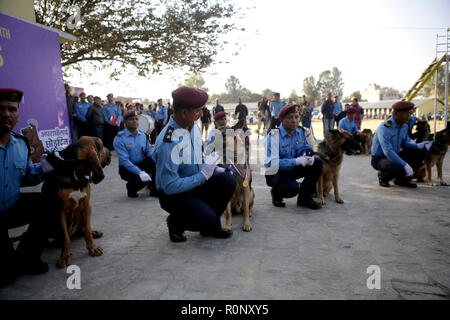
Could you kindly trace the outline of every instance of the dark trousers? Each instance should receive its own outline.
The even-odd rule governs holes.
[[[143,182],[138,175],[129,171],[123,166],[119,166],[119,174],[123,180],[127,181],[126,188],[131,192],[137,192],[146,186],[150,184],[152,189],[156,191],[156,183],[155,185],[156,177],[156,168],[155,164],[151,158],[146,158],[141,162],[135,165],[147,173],[151,176],[152,180],[151,182]]]
[[[279,118],[271,117],[270,128],[271,129],[277,128],[280,126],[280,122],[281,123]]]
[[[119,130],[119,127],[110,125],[111,124],[105,124],[104,137],[104,146],[110,150],[110,151],[114,150],[113,141]]]
[[[53,230],[60,230],[58,216],[61,212],[63,203],[57,195],[44,195],[41,193],[21,193],[18,201],[11,207],[8,210],[0,212],[0,255],[1,259],[0,268],[0,277],[4,276],[6,277],[17,271],[18,264],[27,263],[32,263],[40,260],[41,254],[49,236],[56,236]],[[29,224],[27,231],[23,236],[16,251],[14,249],[13,244],[9,236],[8,230],[14,228],[26,225]]]
[[[285,198],[291,198],[297,195],[301,197],[308,197],[316,191],[316,184],[322,172],[322,163],[321,159],[315,158],[314,164],[311,166],[295,166],[291,171],[283,171],[279,170],[275,175],[266,175],[266,182],[268,186],[272,187],[274,197],[278,200]],[[301,178],[305,177],[300,186],[296,180]]]
[[[97,126],[94,125],[90,126],[90,135],[96,137],[97,137],[103,140],[104,138],[104,130],[105,130],[103,125],[101,126]]]
[[[373,168],[381,172],[382,176],[385,181],[389,181],[395,178],[400,179],[405,179],[406,173],[402,165],[396,164],[386,157],[380,157],[372,156],[371,164]],[[411,166],[414,171],[416,171],[422,166],[426,151],[419,149],[403,149],[398,154],[401,158]]]
[[[163,128],[163,120],[156,120],[155,123],[155,127],[156,135],[159,135],[160,131],[161,132]]]
[[[79,137],[78,134],[78,130],[77,119],[70,115],[69,116],[69,122],[71,135],[72,139],[72,143],[77,141]]]
[[[202,185],[186,192],[170,195],[166,195],[161,189],[159,192],[159,198],[161,207],[170,214],[169,218],[171,222],[178,230],[182,231],[186,230],[195,231],[214,232],[221,229],[221,224],[220,219],[233,195],[236,187],[236,181],[234,177],[228,173],[219,173],[214,175]]]
[[[88,136],[90,133],[89,128],[87,124],[87,123],[81,121],[77,119],[78,120],[75,120],[76,125],[78,129],[78,137],[84,136]]]

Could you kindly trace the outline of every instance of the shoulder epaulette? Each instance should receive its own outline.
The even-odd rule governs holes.
[[[384,126],[389,128],[390,126],[391,128],[392,123],[392,122],[393,121],[389,120],[385,122]]]
[[[165,134],[163,141],[166,142],[172,142],[172,136],[174,129],[173,127],[169,126],[168,127]]]
[[[302,129],[303,131],[304,132],[305,132],[305,128],[303,126],[299,125],[298,128]]]
[[[28,159],[29,159],[31,155],[31,151],[28,139],[24,135],[13,132],[11,132],[12,136],[14,136],[16,138],[22,139],[25,143],[27,147],[28,151]]]

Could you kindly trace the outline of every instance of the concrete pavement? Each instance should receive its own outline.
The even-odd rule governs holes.
[[[381,189],[378,185],[375,171],[370,167],[370,156],[346,156],[341,170],[340,191],[345,204],[336,203],[333,196],[328,196],[326,206],[317,211],[297,207],[295,198],[287,200],[287,208],[276,208],[271,204],[270,189],[266,186],[264,177],[254,168],[253,185],[256,195],[252,219],[253,231],[248,233],[241,230],[242,216],[233,216],[233,237],[225,240],[205,238],[196,233],[186,232],[188,242],[177,244],[170,242],[165,221],[167,215],[160,207],[157,199],[148,197],[148,190],[139,192],[139,198],[131,199],[126,196],[125,183],[118,175],[117,158],[114,153],[112,164],[105,169],[106,179],[93,187],[91,199],[93,209],[92,228],[104,231],[104,236],[95,242],[105,250],[101,257],[89,257],[83,238],[72,240],[72,263],[81,269],[81,290],[69,290],[66,285],[69,273],[54,266],[61,250],[54,248],[46,248],[42,259],[50,264],[50,272],[41,276],[22,276],[11,286],[0,290],[0,299],[450,299],[450,187],[430,187],[422,183],[418,189],[407,189],[396,186]],[[372,265],[379,266],[381,274],[381,289],[368,290],[366,282],[369,276],[366,269]],[[444,165],[444,180],[450,183],[450,161],[448,155]],[[15,229],[15,235],[23,230]]]

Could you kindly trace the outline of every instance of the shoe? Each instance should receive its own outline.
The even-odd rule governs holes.
[[[285,207],[286,205],[286,204],[282,199],[282,198],[277,199],[274,195],[273,188],[271,190],[272,202],[275,207]]]
[[[49,271],[49,267],[47,263],[46,263],[39,260],[38,261],[32,262],[22,262],[21,265],[20,270],[21,274],[35,275],[39,275],[44,274]]]
[[[210,233],[212,232],[200,231],[200,233],[201,235],[207,237],[213,237],[223,239],[229,238],[233,233],[233,231],[231,230],[220,229],[220,230]]]
[[[131,191],[129,190],[127,191],[128,197],[132,198],[136,198],[138,197],[138,193],[135,191]]]
[[[311,196],[305,197],[301,197],[299,196],[297,200],[297,205],[300,206],[306,207],[315,210],[321,208],[321,205],[315,201],[313,200]]]
[[[168,216],[166,220],[169,232],[169,237],[172,242],[184,242],[188,239],[184,236],[184,231],[176,230],[176,228],[174,227],[172,222],[170,222],[170,216]]]
[[[378,172],[379,185],[383,187],[390,187],[390,186],[389,182],[384,179],[381,172]]]
[[[417,188],[417,184],[411,182],[407,179],[395,179],[394,182],[394,184],[401,186],[412,188]]]

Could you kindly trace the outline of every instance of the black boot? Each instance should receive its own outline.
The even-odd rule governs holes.
[[[398,178],[394,180],[394,184],[401,186],[407,187],[410,188],[417,188],[417,184],[411,182],[408,178],[404,177],[405,178]]]
[[[200,234],[203,236],[208,237],[212,237],[224,239],[229,238],[233,233],[233,231],[231,230],[226,230],[221,228],[220,230],[213,232],[204,231],[200,231]]]
[[[378,172],[378,175],[379,185],[383,187],[390,187],[390,186],[389,182],[385,180],[381,172]]]
[[[303,196],[299,195],[297,199],[297,205],[300,206],[306,207],[315,210],[321,208],[321,205],[315,201],[313,200],[311,196]]]
[[[282,198],[278,197],[277,198],[274,194],[273,187],[271,190],[272,202],[275,207],[285,207],[286,205]]]
[[[166,220],[169,232],[169,237],[172,242],[183,242],[187,240],[187,239],[184,235],[184,231],[181,230],[175,226],[170,215],[169,215]]]
[[[138,195],[137,191],[132,189],[129,187],[129,183],[126,184],[127,192],[128,197],[133,198],[139,197],[138,196]]]

